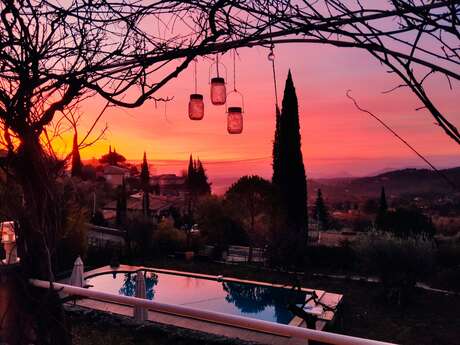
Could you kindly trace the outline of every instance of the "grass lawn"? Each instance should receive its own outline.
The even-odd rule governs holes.
[[[330,331],[339,333],[402,344],[433,345],[453,345],[460,344],[460,318],[458,314],[460,310],[460,296],[451,296],[415,289],[410,305],[404,308],[383,303],[379,297],[381,291],[379,285],[371,283],[318,277],[303,278],[302,286],[344,294],[344,299],[341,309],[341,316],[338,320],[336,327]],[[285,273],[268,271],[255,267],[248,267],[215,263],[193,262],[189,263],[173,259],[166,258],[145,262],[134,262],[130,264],[141,264],[151,267],[164,268],[217,275],[270,282],[290,284],[291,278]],[[115,328],[109,331],[80,320],[74,324],[75,345],[110,344],[128,345],[135,344],[199,344],[194,339],[171,338],[166,331],[148,339],[144,339],[138,335],[134,337],[130,331],[122,328]],[[89,335],[83,338],[84,333]]]

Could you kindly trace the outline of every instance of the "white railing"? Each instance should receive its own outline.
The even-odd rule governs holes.
[[[36,287],[49,289],[50,287],[61,292],[69,295],[73,295],[122,304],[146,308],[153,311],[170,314],[222,324],[274,334],[287,337],[293,337],[322,342],[327,344],[340,345],[396,345],[390,343],[377,341],[321,331],[270,322],[217,312],[193,308],[179,305],[175,305],[156,302],[150,300],[107,293],[59,283],[51,283],[46,281],[31,279],[30,283]]]

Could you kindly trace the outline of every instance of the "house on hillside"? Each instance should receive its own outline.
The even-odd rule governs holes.
[[[186,177],[180,176],[173,174],[161,174],[163,175],[150,176],[150,182],[152,186],[154,186],[160,196],[177,196],[184,197],[187,192]]]
[[[130,174],[129,170],[121,167],[110,165],[106,166],[105,165],[103,172],[103,176],[108,183],[115,187],[118,186],[122,185],[123,181],[123,179],[128,177],[131,175]]]
[[[187,210],[187,204],[185,198],[181,196],[167,195],[159,195],[149,194],[149,214],[153,217],[159,218],[163,216],[169,216],[173,210],[181,214],[185,214]],[[138,192],[138,193],[130,195],[127,200],[127,217],[139,217],[143,215],[143,192]],[[109,221],[116,219],[117,200],[114,200],[105,205],[102,211],[105,219]]]

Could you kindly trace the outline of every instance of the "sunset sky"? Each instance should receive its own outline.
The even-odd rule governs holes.
[[[345,94],[349,88],[362,107],[370,110],[378,115],[439,167],[460,166],[460,147],[442,133],[426,110],[415,111],[421,104],[406,88],[385,95],[381,92],[400,84],[398,80],[364,51],[317,45],[293,45],[276,46],[275,50],[280,102],[288,69],[291,69],[299,100],[303,154],[307,175],[313,177],[326,177],[347,175],[360,176],[376,172],[382,169],[412,166],[424,166],[422,162],[372,118],[356,109]],[[140,160],[145,149],[156,173],[170,172],[177,173],[185,167],[183,161],[187,160],[190,153],[204,161],[211,180],[225,179],[230,181],[244,174],[259,174],[265,177],[271,177],[271,153],[275,119],[273,82],[267,48],[248,48],[239,50],[237,62],[237,89],[244,94],[245,107],[243,135],[227,135],[225,107],[210,105],[208,78],[209,60],[200,59],[198,65],[198,92],[205,95],[205,118],[201,121],[189,121],[187,113],[188,96],[193,92],[193,65],[156,95],[175,97],[167,105],[148,102],[138,109],[109,108],[99,126],[108,123],[109,130],[104,139],[81,152],[84,159],[101,156],[111,145],[129,159]],[[434,77],[427,86],[440,108],[455,125],[460,126],[458,83],[453,85],[453,90],[449,90],[445,79]],[[104,106],[103,99],[92,98],[84,103],[81,110],[85,115],[81,128],[86,128]],[[222,58],[228,69],[228,89],[233,85],[231,53]]]

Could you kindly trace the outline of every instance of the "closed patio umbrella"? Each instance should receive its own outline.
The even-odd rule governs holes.
[[[136,275],[135,297],[145,299],[146,297],[146,286],[143,272],[142,271],[138,271]],[[147,320],[148,318],[148,311],[146,308],[142,307],[135,306],[134,309],[134,320],[137,322],[143,322]]]
[[[84,272],[84,266],[83,262],[79,256],[75,261],[70,279],[70,285],[76,286],[79,287],[84,287],[85,285]]]

